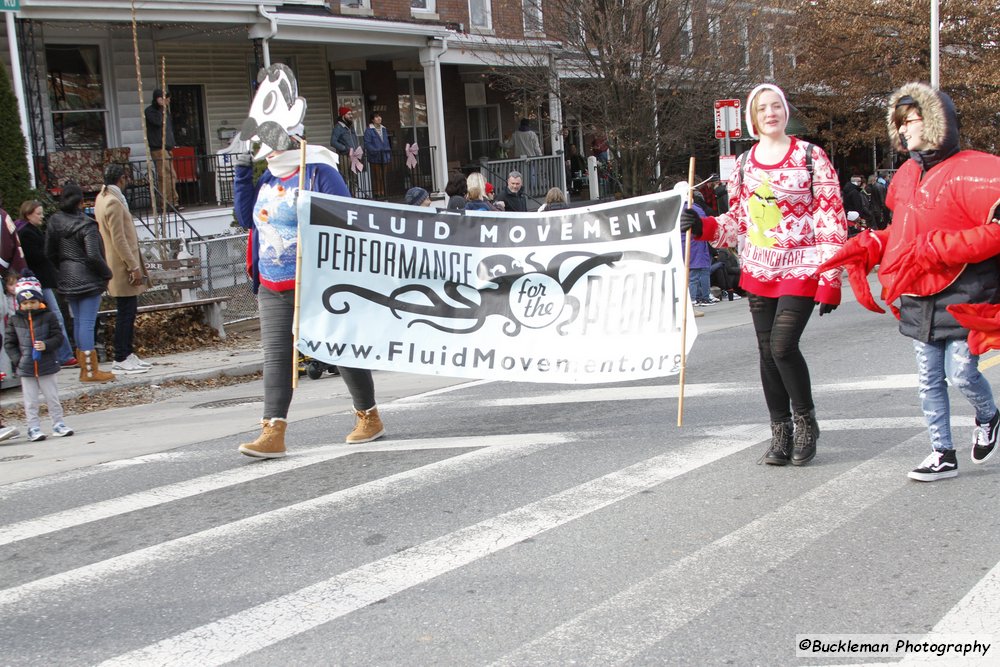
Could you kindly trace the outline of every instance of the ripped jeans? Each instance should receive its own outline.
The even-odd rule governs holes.
[[[948,382],[958,389],[974,408],[977,420],[982,423],[988,422],[997,412],[990,384],[978,369],[979,356],[971,354],[966,339],[927,342],[913,341],[918,370],[918,387],[921,404],[934,450],[954,449],[950,424],[950,408],[948,392]]]

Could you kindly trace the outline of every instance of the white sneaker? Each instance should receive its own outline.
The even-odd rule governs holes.
[[[118,374],[138,374],[148,372],[150,368],[141,366],[131,357],[119,362],[115,362],[112,367],[112,372]]]
[[[17,428],[10,426],[5,427],[0,425],[0,441],[8,440],[19,435],[19,431]]]
[[[32,442],[44,441],[46,438],[45,434],[42,432],[40,428],[29,428],[27,435],[29,441]]]
[[[64,437],[73,435],[74,431],[62,422],[56,423],[53,428],[53,437]]]
[[[133,353],[127,357],[126,361],[130,360],[134,362],[140,366],[140,367],[149,368],[153,366],[153,363],[143,360]]]

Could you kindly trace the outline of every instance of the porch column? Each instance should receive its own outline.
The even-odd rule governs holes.
[[[565,159],[563,131],[563,121],[560,94],[560,83],[557,64],[554,54],[549,56],[549,101],[550,135],[553,155],[561,155]],[[567,186],[565,176],[565,168],[559,168],[557,172],[561,189],[567,193]]]
[[[10,11],[5,12],[6,29],[9,45],[12,75],[12,85],[17,102],[19,117],[22,133],[26,141],[25,149],[30,183],[38,188],[39,184],[35,177],[35,162],[31,147],[31,128],[28,122],[28,115],[26,106],[27,100],[23,84],[23,76],[17,40],[17,36],[14,12]]]
[[[440,58],[448,49],[447,40],[432,38],[428,40],[428,46],[419,49],[419,58],[423,70],[427,107],[429,140],[431,145],[437,148],[431,155],[432,174],[434,190],[442,193],[448,180],[448,160],[445,137],[443,94],[440,67]],[[421,146],[421,150],[430,150],[430,147]]]

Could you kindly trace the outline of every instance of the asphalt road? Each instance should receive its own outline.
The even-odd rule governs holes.
[[[586,387],[443,381],[388,389],[380,396],[390,438],[358,448],[341,444],[349,424],[341,381],[332,377],[303,384],[289,431],[294,454],[280,461],[254,461],[235,454],[242,437],[236,414],[251,429],[258,385],[210,395],[156,422],[159,440],[125,458],[0,486],[0,665],[216,665],[717,665],[848,664],[923,660],[927,652],[880,657],[850,653],[813,657],[797,655],[797,643],[829,634],[861,643],[881,634],[914,642],[1000,642],[1000,460],[976,467],[968,461],[973,411],[957,394],[953,397],[959,478],[923,485],[905,476],[930,451],[916,395],[912,349],[889,317],[866,314],[853,302],[809,324],[803,344],[811,365],[822,435],[816,460],[802,468],[755,465],[770,436],[758,382],[755,342],[742,302],[713,307],[688,361],[683,428],[677,428],[677,379]],[[119,411],[112,416],[138,432],[139,412]],[[980,664],[1000,664],[1000,646],[992,645]],[[985,357],[986,377],[1000,382],[994,358]],[[929,659],[940,665],[960,664],[951,653]]]

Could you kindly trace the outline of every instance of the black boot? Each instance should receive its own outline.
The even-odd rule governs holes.
[[[815,417],[815,411],[811,410],[807,413],[793,415],[794,428],[793,449],[791,460],[792,465],[804,465],[814,458],[816,451],[816,445],[820,431],[818,423]]]
[[[784,466],[790,461],[793,447],[793,425],[791,421],[784,422],[771,422],[772,438],[770,447],[758,462],[762,461],[770,465]]]

